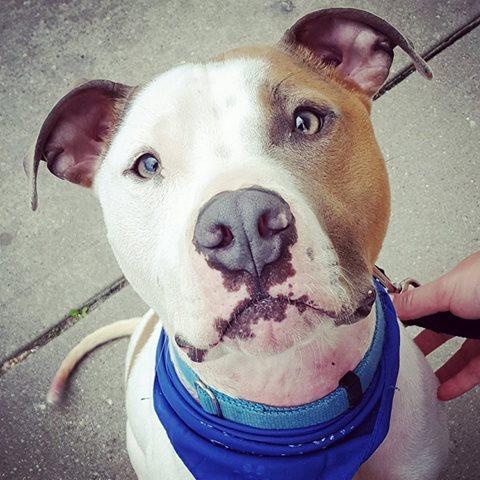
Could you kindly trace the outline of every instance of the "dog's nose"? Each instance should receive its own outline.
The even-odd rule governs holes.
[[[217,194],[204,205],[199,214],[194,232],[194,243],[199,251],[205,255],[207,259],[216,268],[232,271],[246,271],[255,277],[259,278],[265,266],[279,259],[286,251],[287,247],[295,241],[296,235],[293,216],[288,203],[276,193],[257,187],[252,187],[233,191],[228,191]]]

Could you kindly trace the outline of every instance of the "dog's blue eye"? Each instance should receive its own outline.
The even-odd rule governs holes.
[[[140,156],[137,160],[134,167],[134,171],[141,177],[146,179],[151,178],[157,174],[160,170],[160,163],[158,159],[151,153],[147,153]]]

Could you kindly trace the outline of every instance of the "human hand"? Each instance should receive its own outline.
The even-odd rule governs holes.
[[[443,311],[450,311],[455,315],[467,319],[480,319],[480,252],[472,255],[461,262],[452,270],[432,282],[393,296],[393,300],[398,316],[403,322]],[[456,353],[436,372],[441,384],[437,392],[439,400],[449,400],[457,397],[468,391],[480,383],[480,340],[467,339]],[[415,339],[415,343],[426,356],[451,338],[449,335],[436,333],[429,330],[424,330]]]

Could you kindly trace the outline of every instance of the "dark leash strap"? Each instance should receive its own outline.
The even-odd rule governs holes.
[[[449,312],[440,312],[433,315],[424,316],[417,319],[402,322],[407,327],[414,325],[431,330],[438,333],[448,334],[449,335],[474,339],[480,339],[480,320],[469,320],[461,318]]]
[[[480,319],[476,320],[466,319],[461,318],[448,311],[420,317],[416,319],[401,322],[407,327],[416,326],[428,329],[438,333],[467,338],[476,339],[480,339]],[[407,278],[398,284],[392,282],[381,267],[375,266],[373,274],[389,293],[402,293],[410,286],[416,287],[421,286],[419,282],[411,278]]]

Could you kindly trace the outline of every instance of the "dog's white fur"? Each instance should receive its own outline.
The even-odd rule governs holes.
[[[331,245],[305,201],[293,189],[291,175],[263,153],[261,146],[266,134],[260,127],[264,113],[256,102],[256,90],[262,81],[267,67],[261,61],[236,59],[223,63],[183,66],[158,77],[137,97],[114,140],[98,174],[95,184],[104,212],[110,243],[123,270],[134,287],[161,317],[163,326],[169,334],[187,330],[193,344],[211,343],[211,303],[217,304],[216,292],[225,297],[220,274],[201,265],[195,270],[198,260],[193,254],[191,240],[198,207],[218,192],[253,185],[264,185],[280,194],[289,202],[296,218],[300,245],[313,245],[320,255],[313,266],[303,268],[305,278],[291,279],[293,285],[322,285],[325,289],[321,296],[335,308],[335,302],[345,294],[331,281],[339,275]],[[368,479],[435,479],[447,454],[447,438],[442,411],[436,399],[437,382],[425,360],[407,336],[402,332],[401,367],[390,432],[386,441],[362,470]],[[133,465],[140,479],[173,478],[192,478],[175,453],[155,414],[151,400],[156,346],[160,329],[160,323],[136,360],[127,385],[128,447]],[[137,149],[147,144],[160,154],[166,186],[139,184],[117,174],[127,168]],[[339,329],[323,328],[315,334],[320,335],[319,348],[332,344],[346,353],[353,342],[335,336]],[[222,382],[205,367],[202,371],[203,377],[215,386],[235,395],[234,387]],[[238,352],[220,352],[231,359],[231,368],[238,371]],[[132,337],[127,366],[132,360],[130,356],[145,319]],[[234,295],[224,303],[225,312],[230,311],[239,297]],[[239,373],[248,375],[249,383],[255,383],[251,369],[247,368]],[[294,362],[295,349],[291,347],[287,362]],[[302,262],[302,257],[294,250],[294,262]],[[371,336],[364,336],[363,350],[368,346]],[[219,155],[219,148],[228,150],[228,156]],[[131,144],[132,137],[139,144]]]
[[[197,346],[209,345],[217,339],[217,333],[212,330],[213,315],[228,317],[237,303],[248,295],[244,286],[237,292],[225,295],[221,273],[208,267],[203,257],[197,254],[192,244],[193,230],[200,206],[218,192],[256,185],[262,185],[276,192],[289,203],[295,217],[299,241],[292,247],[293,262],[300,273],[290,279],[296,298],[308,292],[307,285],[317,285],[315,295],[322,298],[325,309],[338,310],[347,299],[340,282],[334,282],[340,275],[339,267],[335,265],[336,255],[330,242],[307,203],[295,189],[292,176],[264,153],[262,146],[267,136],[262,126],[264,113],[258,103],[258,89],[266,75],[267,65],[259,60],[236,59],[225,63],[181,66],[155,79],[138,95],[126,116],[97,175],[94,185],[103,209],[109,240],[120,266],[133,286],[150,306],[162,315],[167,333],[188,332],[188,341]],[[162,164],[163,181],[137,182],[120,174],[146,146],[159,154]],[[304,251],[307,245],[315,249],[315,262],[308,261]],[[275,286],[270,293],[275,296],[283,286]]]
[[[96,176],[94,186],[102,206],[110,244],[121,267],[133,287],[152,308],[141,320],[132,336],[127,357],[127,441],[130,458],[139,479],[189,479],[193,478],[176,454],[153,408],[152,393],[157,342],[162,326],[172,339],[176,333],[188,333],[188,339],[193,345],[208,346],[217,340],[214,324],[215,316],[228,316],[237,303],[247,296],[245,288],[226,294],[220,272],[210,268],[192,245],[193,230],[200,206],[218,192],[256,185],[264,186],[278,193],[289,203],[296,220],[298,240],[291,250],[296,273],[289,279],[296,297],[308,293],[326,309],[337,311],[350,300],[338,280],[341,275],[335,250],[287,169],[266,154],[263,145],[267,135],[263,120],[265,113],[258,101],[258,90],[268,74],[268,65],[260,59],[237,58],[222,62],[186,65],[159,76],[137,95],[125,115]],[[206,382],[229,394],[273,404],[307,403],[333,390],[337,377],[333,374],[311,387],[317,371],[309,369],[331,355],[339,359],[338,368],[354,368],[371,342],[375,320],[373,314],[354,325],[335,327],[330,320],[315,323],[300,321],[294,307],[289,307],[286,320],[278,324],[262,322],[255,338],[246,342],[235,340],[222,342],[212,350],[207,362],[194,366]],[[426,480],[437,478],[447,455],[448,438],[444,413],[436,398],[437,381],[425,359],[401,327],[401,364],[389,436],[359,473],[359,479]],[[162,175],[144,183],[124,173],[146,148],[157,153],[162,163]],[[146,324],[154,314],[161,320],[136,358],[131,356]],[[315,261],[307,261],[305,247],[314,248]],[[270,294],[282,293],[282,285],[271,288]],[[251,369],[262,356],[263,369]],[[301,366],[296,384],[293,366]],[[272,389],[264,388],[268,376]],[[292,381],[282,383],[285,376]]]

